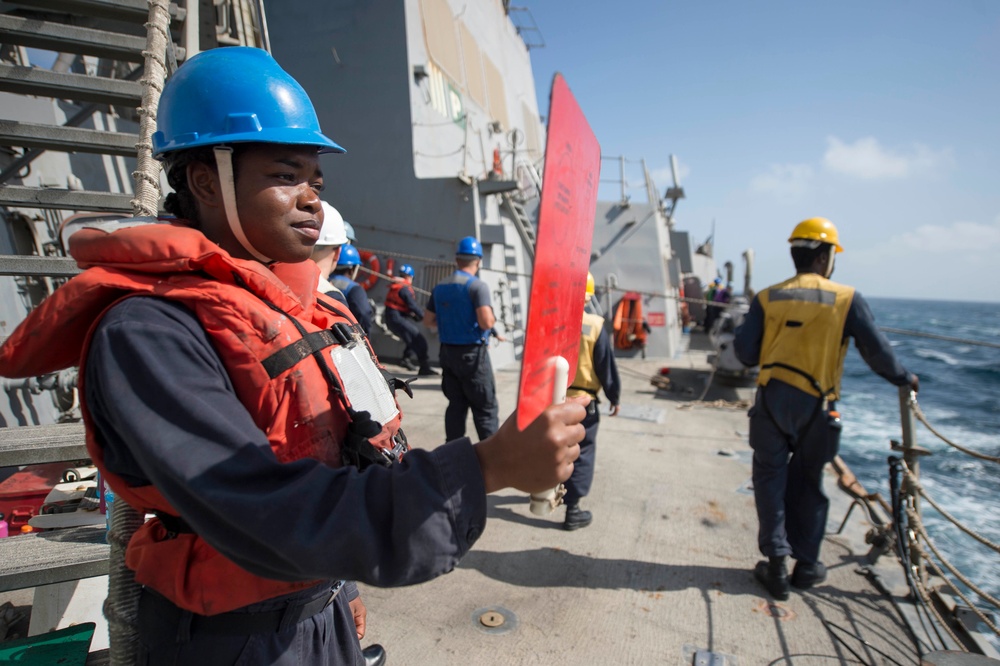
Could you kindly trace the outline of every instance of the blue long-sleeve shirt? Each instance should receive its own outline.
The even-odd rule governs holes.
[[[419,583],[451,570],[483,532],[486,518],[485,490],[476,454],[466,438],[430,450],[412,449],[401,464],[388,468],[332,468],[310,458],[280,464],[264,435],[237,397],[225,367],[195,316],[182,305],[151,297],[130,298],[111,308],[94,333],[86,365],[84,395],[109,470],[136,486],[154,485],[201,537],[227,557],[253,574],[280,580],[348,579],[385,587]]]
[[[413,315],[418,320],[422,320],[424,316],[424,310],[417,302],[411,286],[403,286],[399,291],[399,297],[409,309],[409,313]]]
[[[853,338],[860,355],[873,371],[894,385],[902,386],[912,382],[912,375],[899,363],[888,340],[876,326],[874,316],[868,304],[859,292],[855,290],[844,326],[844,336]],[[751,367],[759,364],[761,348],[764,331],[764,310],[756,296],[743,322],[735,331],[734,350],[738,358],[744,365]]]
[[[620,405],[621,382],[610,339],[606,329],[602,329],[595,343],[593,354],[594,369],[598,379],[607,398],[612,405]]]

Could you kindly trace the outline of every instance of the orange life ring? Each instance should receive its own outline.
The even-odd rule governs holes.
[[[371,272],[366,272],[366,277],[362,280],[359,274],[357,282],[367,291],[371,290],[378,282],[380,278],[381,266],[378,256],[373,253],[365,251],[358,251],[363,265]],[[392,275],[394,269],[395,263],[393,258],[388,258],[385,273]]]

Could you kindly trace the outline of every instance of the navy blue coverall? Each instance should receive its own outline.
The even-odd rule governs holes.
[[[594,395],[587,408],[587,414],[582,424],[585,428],[585,437],[580,443],[580,455],[574,464],[574,471],[565,483],[566,493],[563,501],[568,507],[578,504],[580,499],[588,495],[593,481],[596,453],[596,439],[600,418],[597,395]],[[621,384],[610,338],[606,329],[602,329],[595,344],[592,356],[595,373],[607,398],[611,405],[618,405],[620,401]]]
[[[410,315],[421,321],[424,316],[424,311],[416,301],[412,287],[404,286],[399,291],[399,297],[409,309],[408,314],[388,307],[384,311],[385,322],[390,331],[400,338],[404,343],[404,357],[411,353],[415,355],[420,365],[425,366],[428,361],[428,343]]]
[[[343,292],[347,305],[366,335],[369,335],[373,322],[373,311],[365,290],[359,283],[342,274],[335,274],[331,279],[332,283]]]
[[[182,305],[150,296],[124,299],[108,311],[96,329],[86,364],[83,398],[95,424],[108,469],[136,487],[154,484],[197,534],[218,551],[251,573],[279,580],[328,580],[323,584],[226,614],[292,609],[308,601],[329,596],[332,581],[346,579],[387,587],[421,583],[451,570],[484,531],[487,501],[477,457],[468,439],[450,442],[431,450],[413,448],[402,463],[391,468],[332,468],[309,458],[282,465],[236,393],[223,364],[197,318]],[[358,593],[349,582],[328,607],[313,615],[276,631],[243,635],[199,633],[190,616],[147,589],[140,600],[140,664],[265,664],[283,666],[352,666],[364,664],[349,603]],[[151,603],[157,612],[142,612]]]
[[[474,424],[480,441],[495,433],[499,426],[495,381],[488,350],[488,334],[477,342],[472,343],[448,341],[442,336],[439,358],[442,369],[442,390],[449,402],[445,415],[446,440],[465,437],[467,415],[471,408]],[[478,330],[475,312],[481,306],[491,306],[489,287],[481,280],[469,277],[467,295],[451,295],[472,300],[470,320],[463,323],[469,331]],[[464,279],[460,270],[455,275],[436,286],[429,299],[426,309],[437,316],[440,334],[443,317],[449,316],[447,309],[460,305],[468,307],[469,303],[453,304],[445,301],[436,302],[445,292],[440,287]]]
[[[839,423],[831,424],[826,413],[820,413],[822,400],[779,380],[771,379],[766,386],[758,387],[755,403],[750,410],[750,446],[754,450],[752,476],[759,527],[758,541],[761,552],[767,557],[788,556],[808,565],[817,563],[827,521],[829,501],[822,489],[823,467],[837,455],[840,434]],[[910,384],[912,376],[897,360],[887,339],[876,327],[873,314],[864,298],[855,290],[844,326],[843,336],[853,338],[861,356],[873,371],[896,386]],[[756,296],[742,324],[735,332],[734,349],[740,361],[750,367],[758,365],[765,324],[763,308]],[[828,410],[835,411],[835,404],[831,402]]]

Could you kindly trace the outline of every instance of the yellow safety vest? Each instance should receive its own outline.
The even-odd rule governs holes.
[[[809,394],[834,400],[839,398],[840,384],[848,342],[844,332],[845,323],[854,295],[854,288],[835,283],[814,273],[804,273],[762,291],[758,297],[764,312],[764,324],[760,358],[758,385],[764,386],[773,378],[791,385]]]
[[[567,396],[572,397],[587,394],[595,396],[602,387],[600,381],[595,372],[593,360],[593,350],[605,322],[604,318],[584,311],[579,351],[578,363],[575,377],[570,387],[567,391]]]

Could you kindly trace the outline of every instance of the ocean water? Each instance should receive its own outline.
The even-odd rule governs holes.
[[[928,421],[944,436],[966,448],[995,457],[1000,456],[1000,349],[886,332],[901,363],[921,379],[917,400]],[[889,500],[888,465],[889,439],[901,439],[898,389],[870,371],[852,344],[845,363],[840,409],[843,423],[841,455],[869,492],[879,492]],[[1000,544],[1000,463],[973,458],[951,447],[917,421],[917,444],[933,453],[920,461],[920,480],[927,493],[950,514],[993,543]],[[1000,303],[971,303],[869,298],[878,326],[1000,344]],[[962,573],[995,598],[1000,598],[1000,554],[965,535],[923,501],[921,508],[924,521],[934,544]]]

